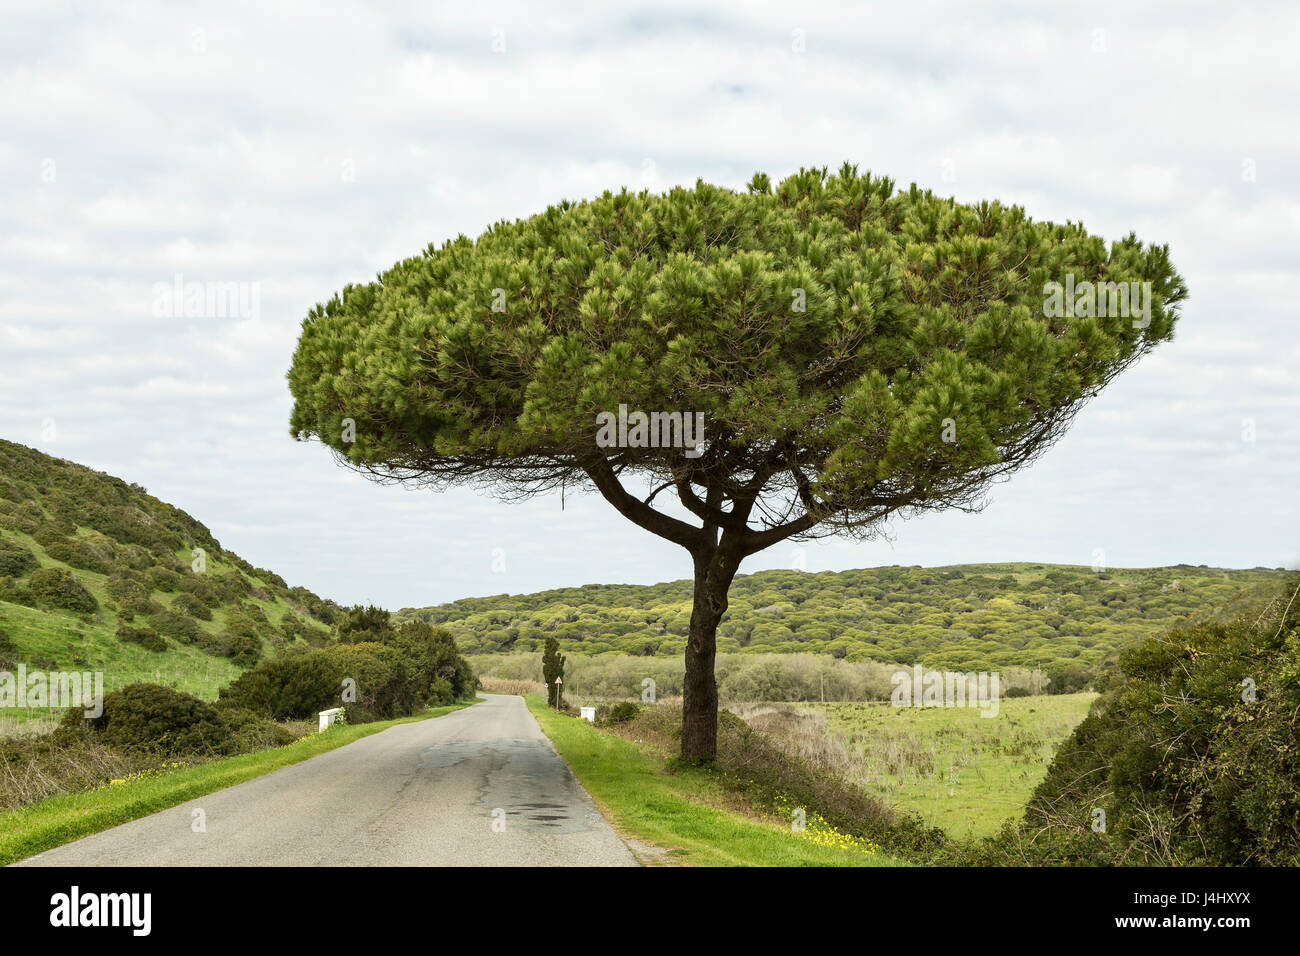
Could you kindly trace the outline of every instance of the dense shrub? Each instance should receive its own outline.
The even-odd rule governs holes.
[[[192,595],[207,607],[214,609],[220,607],[223,602],[223,596],[207,575],[193,574],[182,577],[180,584],[180,590]]]
[[[212,620],[212,610],[205,605],[191,593],[182,592],[173,599],[171,604],[172,608],[182,613],[199,620],[208,621]]]
[[[813,574],[791,570],[769,570],[738,576],[729,594],[729,608],[718,628],[718,652],[739,655],[797,652],[837,657],[849,663],[922,664],[927,668],[1003,672],[1016,668],[1041,668],[1052,681],[1036,680],[1035,692],[1071,692],[1087,688],[1107,658],[1120,647],[1163,632],[1199,608],[1220,605],[1244,588],[1280,580],[1279,572],[1267,569],[1225,570],[1182,566],[1112,572],[1109,582],[1089,568],[1022,563],[934,568],[889,567]],[[477,655],[541,651],[546,637],[555,637],[575,667],[580,656],[599,660],[614,653],[657,663],[682,655],[689,627],[692,583],[687,580],[650,585],[592,585],[527,594],[463,599],[440,606],[398,612],[397,619],[418,618],[449,629],[465,652]],[[764,675],[745,672],[720,691],[732,700],[762,699]],[[786,700],[809,699],[805,690],[787,685]],[[1118,589],[1127,597],[1123,602],[1106,596]]]
[[[429,691],[416,678],[410,661],[394,648],[372,642],[358,644],[340,645],[323,651],[335,666],[340,686],[345,681],[353,682],[347,686],[354,691],[355,702],[344,699],[351,723],[360,723],[412,714],[428,703],[423,695]]]
[[[65,538],[75,532],[75,527],[72,522],[65,519],[57,520],[42,519],[33,535],[34,540],[42,547],[48,549],[64,542]]]
[[[38,522],[17,513],[0,514],[0,527],[11,531],[29,534],[34,534],[39,526]]]
[[[229,730],[219,713],[212,705],[192,695],[156,684],[136,683],[105,695],[102,714],[96,718],[86,718],[82,710],[73,708],[64,716],[61,726],[68,732],[87,726],[104,744],[121,750],[172,755],[225,753],[228,749]]]
[[[0,601],[31,607],[35,607],[37,603],[37,597],[26,584],[17,579],[6,577],[0,577]]]
[[[167,642],[155,632],[147,629],[141,629],[120,623],[116,631],[116,636],[119,641],[137,644],[148,650],[156,652],[164,652],[168,646]]]
[[[217,574],[209,574],[208,579],[223,603],[235,603],[251,595],[252,587],[248,580],[236,571]]]
[[[323,628],[316,627],[292,613],[287,613],[281,623],[278,636],[272,639],[279,644],[292,644],[300,637],[308,644],[317,647],[322,647],[329,643],[329,631]]]
[[[262,663],[246,672],[227,687],[220,689],[220,700],[263,716],[276,719],[305,718],[329,707],[338,705],[342,688],[339,668],[324,650],[285,655]]]
[[[203,632],[197,623],[192,619],[174,611],[162,610],[152,615],[151,619],[154,627],[160,634],[182,643],[193,643],[198,642]]]
[[[337,623],[339,641],[346,643],[383,642],[391,638],[393,634],[389,611],[373,606],[363,607],[359,605],[347,610]]]
[[[221,633],[215,640],[210,639],[199,642],[206,652],[227,658],[238,667],[245,668],[252,667],[262,658],[263,650],[261,641],[254,635],[227,630]]]
[[[258,664],[220,692],[221,699],[261,715],[278,719],[310,717],[324,709],[346,704],[351,722],[362,722],[408,715],[430,704],[446,703],[472,696],[476,681],[468,663],[458,654],[451,636],[422,622],[412,622],[389,634],[390,643],[372,642],[341,644],[318,650],[290,649],[277,658]],[[344,699],[345,689],[355,692],[355,700]]]
[[[227,657],[240,667],[250,667],[262,658],[262,641],[265,636],[268,640],[274,631],[257,605],[246,605],[227,614],[225,629],[218,638],[219,646],[207,646],[204,650]]]
[[[394,631],[388,643],[402,653],[409,661],[418,696],[430,704],[446,704],[473,696],[477,682],[472,667],[459,651],[453,637],[443,629],[433,627],[423,621],[409,621]]]
[[[640,707],[634,703],[623,701],[619,701],[610,706],[608,710],[602,717],[602,723],[609,724],[617,724],[624,723],[637,717],[640,712]]]
[[[829,655],[768,653],[764,654],[718,654],[716,665],[716,678],[721,699],[726,702],[779,701],[844,701],[889,700],[895,685],[891,680],[899,665],[870,661],[847,661]],[[599,698],[639,698],[652,679],[658,698],[681,696],[684,673],[682,658],[644,657],[609,653],[597,657],[574,654],[566,657],[564,682],[568,693]],[[471,656],[470,661],[477,673],[502,679],[540,681],[543,677],[536,652]],[[1005,693],[1047,685],[1040,673],[1016,667],[1000,669],[1001,689]]]
[[[1121,864],[1300,865],[1300,680],[1300,604],[1294,586],[1264,602],[1248,600],[1223,617],[1181,627],[1122,651],[1116,669],[1098,684],[1102,692],[1089,715],[1062,746],[1027,809],[1024,832],[1005,835],[998,852],[1056,862]],[[1096,809],[1105,812],[1105,833],[1092,832]]]
[[[50,558],[66,563],[72,567],[104,574],[112,572],[116,565],[117,554],[112,541],[100,535],[96,535],[89,537],[76,537],[61,539],[45,547]]]
[[[225,748],[232,753],[251,752],[290,743],[295,739],[293,734],[283,726],[243,708],[233,706],[228,702],[218,701],[215,707],[227,727],[228,737]]]
[[[105,590],[112,599],[117,602],[120,608],[143,614],[153,613],[160,609],[159,605],[151,601],[151,588],[149,580],[137,571],[123,570],[109,576],[105,583]]]
[[[147,568],[146,575],[152,586],[152,589],[168,593],[177,591],[180,587],[183,576],[176,571],[162,566],[155,565]]]
[[[138,545],[129,544],[120,547],[118,560],[119,564],[131,570],[146,571],[152,567],[160,559],[165,560],[149,550]]]
[[[307,589],[300,587],[293,587],[289,592],[292,601],[302,608],[311,616],[328,625],[334,625],[342,610],[332,601],[322,599]]]
[[[37,567],[39,563],[34,553],[17,542],[0,537],[0,577],[21,577]]]
[[[71,572],[61,568],[42,568],[32,572],[29,579],[28,587],[40,605],[87,614],[95,613],[99,605],[94,597]]]

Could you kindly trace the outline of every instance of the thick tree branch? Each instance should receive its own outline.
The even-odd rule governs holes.
[[[583,463],[584,471],[601,494],[619,513],[642,528],[694,552],[703,542],[702,530],[656,510],[646,503],[627,492],[619,481],[608,461],[602,456],[593,456]]]

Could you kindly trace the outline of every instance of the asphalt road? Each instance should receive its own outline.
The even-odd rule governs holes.
[[[297,764],[29,858],[18,865],[99,866],[147,865],[468,866],[637,865],[636,859],[606,821],[555,750],[519,697],[487,696],[479,704],[436,719],[398,725]],[[202,810],[206,832],[194,832],[195,810]]]

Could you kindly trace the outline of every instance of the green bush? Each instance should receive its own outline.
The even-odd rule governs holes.
[[[62,542],[68,536],[75,532],[75,526],[72,522],[65,519],[59,520],[52,520],[46,519],[41,521],[33,536],[34,540],[40,545],[48,550],[50,547]]]
[[[34,553],[17,542],[0,537],[0,577],[22,577],[40,565]]]
[[[191,594],[206,606],[213,609],[220,607],[223,602],[223,597],[207,575],[192,574],[183,577],[180,583],[180,589],[186,593]]]
[[[312,717],[321,710],[346,704],[351,722],[356,723],[409,715],[429,705],[447,703],[472,695],[475,684],[474,674],[449,635],[422,622],[411,622],[390,634],[390,643],[367,642],[334,645],[320,650],[289,649],[276,658],[258,664],[219,692],[221,699],[261,715],[277,719]],[[344,700],[345,680],[355,692],[355,700]]]
[[[61,568],[41,568],[32,572],[29,579],[28,587],[40,605],[87,614],[94,614],[98,608],[98,603],[94,597],[71,572]]]
[[[390,611],[373,606],[363,607],[359,605],[348,610],[337,624],[338,637],[341,643],[385,642],[393,636],[393,628],[390,622]]]
[[[246,672],[219,693],[220,700],[262,716],[277,719],[302,719],[339,704],[341,688],[341,676],[336,664],[324,650],[293,654],[289,653],[262,663]]]
[[[156,753],[169,756],[196,754],[224,754],[229,750],[229,728],[214,706],[194,696],[156,684],[136,683],[105,695],[102,714],[96,718],[86,718],[82,709],[73,708],[65,714],[60,727],[72,731],[86,726],[104,743],[111,747],[127,751]]]
[[[433,705],[447,704],[473,696],[477,682],[471,666],[460,653],[452,635],[445,630],[417,620],[405,623],[390,635],[387,644],[403,653],[413,671],[411,675],[416,687],[416,696]]]
[[[110,575],[105,583],[105,589],[109,596],[123,609],[142,614],[155,613],[161,607],[150,600],[151,590],[149,580],[137,571],[123,570]]]
[[[262,657],[263,650],[261,642],[255,635],[228,630],[222,633],[217,640],[215,647],[204,645],[206,651],[228,658],[238,667],[247,668],[254,666]]]
[[[156,633],[147,629],[140,629],[124,624],[119,624],[115,634],[119,641],[137,644],[152,652],[162,652],[167,650],[168,645],[166,641]]]
[[[180,587],[183,575],[175,571],[165,567],[155,565],[147,569],[146,575],[152,585],[152,589],[168,593],[177,591]]]
[[[1223,617],[1176,628],[1121,651],[1116,669],[1097,682],[1101,693],[1088,716],[1062,746],[1027,808],[1024,830],[1007,833],[996,850],[1051,863],[1253,865],[1300,865],[1300,681],[1300,605],[1294,585],[1266,600],[1246,600]],[[1105,812],[1105,832],[1092,832],[1097,809]]]
[[[89,537],[72,537],[58,540],[46,546],[46,550],[51,558],[65,563],[72,567],[104,574],[111,573],[115,569],[116,550],[112,541],[99,534]]]
[[[191,593],[181,592],[173,599],[171,604],[172,608],[193,618],[209,622],[213,618],[212,610]]]
[[[344,700],[352,723],[362,723],[411,714],[423,707],[428,701],[421,695],[428,692],[416,679],[409,661],[396,649],[374,642],[340,645],[323,651],[335,666],[340,684],[350,680],[356,701]]]
[[[16,532],[34,534],[39,527],[38,522],[18,514],[2,514],[0,518],[0,527]]]
[[[152,622],[154,627],[160,634],[182,643],[196,643],[204,633],[195,621],[174,611],[162,610],[152,615]]]
[[[37,597],[28,586],[19,580],[7,577],[0,577],[0,601],[31,607],[35,607],[37,603]]]
[[[227,726],[229,736],[225,747],[232,753],[246,753],[283,745],[292,742],[296,737],[285,728],[268,719],[243,708],[232,706],[229,702],[219,701],[214,706]]]
[[[613,704],[603,716],[602,722],[608,724],[620,724],[636,718],[640,712],[640,707],[634,703],[621,701]]]

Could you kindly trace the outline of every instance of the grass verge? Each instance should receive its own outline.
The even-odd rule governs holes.
[[[842,845],[843,839],[818,826],[810,813],[808,829],[800,833],[759,813],[745,814],[708,769],[672,767],[633,741],[601,731],[583,720],[549,710],[540,694],[524,695],[527,705],[559,753],[612,824],[624,836],[652,846],[651,851],[640,853],[644,861],[697,866],[889,866],[906,864],[883,853]]]
[[[84,837],[246,781],[315,756],[399,724],[434,718],[470,706],[469,702],[432,708],[418,715],[386,721],[334,727],[280,747],[208,762],[162,775],[128,781],[99,790],[54,796],[35,804],[0,815],[0,865],[5,865]]]

